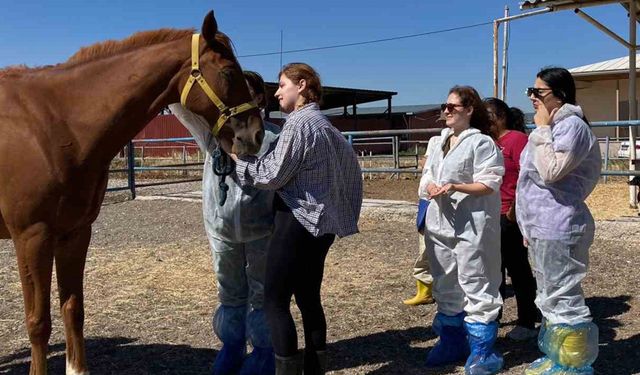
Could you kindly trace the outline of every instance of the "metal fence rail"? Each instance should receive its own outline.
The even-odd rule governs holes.
[[[401,173],[418,174],[422,172],[418,167],[418,144],[424,144],[424,141],[416,140],[402,140],[401,138],[409,135],[420,134],[435,135],[440,134],[442,129],[436,128],[428,129],[408,129],[361,131],[353,131],[341,132],[352,146],[373,145],[390,145],[392,149],[392,155],[377,155],[361,156],[361,160],[387,158],[393,158],[393,167],[378,167],[362,168],[362,173],[379,173],[397,175]],[[192,143],[196,140],[190,136],[179,138],[132,140],[126,148],[126,157],[127,163],[126,168],[110,170],[110,173],[127,173],[127,186],[110,188],[106,191],[117,191],[130,190],[133,200],[136,195],[136,188],[143,187],[174,184],[186,182],[199,181],[201,178],[195,178],[139,184],[135,183],[135,173],[146,171],[200,171],[202,163],[188,163],[183,155],[183,163],[157,166],[135,166],[135,157],[134,150],[136,144],[145,143],[158,143],[163,142],[172,143]],[[600,173],[606,180],[606,176],[640,176],[640,171],[632,170],[609,170],[609,150],[610,138],[605,140],[606,148],[604,161],[605,167]],[[416,154],[405,155],[416,159],[416,167],[401,168],[400,163],[400,144],[416,143]],[[619,127],[640,126],[640,120],[632,121],[603,121],[590,123],[590,127]],[[534,129],[536,125],[528,124],[527,129]]]

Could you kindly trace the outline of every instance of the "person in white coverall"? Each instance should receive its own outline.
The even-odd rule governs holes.
[[[562,68],[545,68],[538,73],[534,86],[526,90],[536,112],[534,119],[536,127],[529,136],[529,141],[521,156],[521,168],[517,185],[516,204],[516,216],[524,238],[529,248],[529,256],[537,283],[537,296],[535,302],[545,318],[538,336],[538,345],[545,356],[532,363],[525,373],[530,375],[571,374],[593,374],[592,364],[598,355],[598,327],[593,323],[589,309],[585,304],[584,295],[580,284],[587,271],[589,254],[588,250],[593,241],[595,228],[593,217],[584,201],[594,188],[600,176],[601,156],[598,141],[585,120],[582,110],[576,103],[576,87],[571,73]]]
[[[206,156],[203,174],[203,214],[206,233],[212,250],[220,305],[213,316],[214,331],[223,344],[214,364],[214,374],[268,375],[275,373],[275,362],[270,335],[263,310],[265,269],[267,246],[273,230],[274,218],[273,200],[275,192],[238,185],[235,176],[235,168],[231,168],[232,173],[224,179],[228,189],[225,202],[221,205],[220,178],[214,172],[214,153],[218,144],[205,120],[177,104],[172,104],[169,109],[191,133]],[[244,72],[249,89],[257,105],[262,109],[267,106],[263,79],[255,72]],[[280,130],[278,126],[264,121],[265,132],[262,145],[258,155],[262,155],[275,146]],[[251,343],[254,351],[245,359],[247,342]],[[234,164],[229,157],[228,162]]]
[[[427,255],[434,280],[433,293],[438,311],[433,323],[433,328],[440,338],[428,355],[426,365],[432,367],[456,362],[467,357],[465,368],[467,374],[495,374],[503,367],[503,357],[492,348],[497,336],[498,325],[496,321],[502,302],[499,291],[501,281],[500,248],[500,187],[504,170],[502,154],[489,134],[490,122],[487,111],[476,90],[468,86],[455,86],[450,90],[447,102],[441,106],[447,127],[442,131],[440,139],[427,163],[427,170],[420,181],[419,196],[432,200],[427,210],[425,235]]]

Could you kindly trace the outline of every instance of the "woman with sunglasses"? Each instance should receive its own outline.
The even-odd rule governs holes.
[[[442,131],[440,139],[427,163],[426,172],[420,181],[419,196],[431,200],[427,211],[425,237],[427,256],[434,281],[433,292],[438,311],[433,322],[433,328],[440,339],[427,356],[427,366],[433,367],[453,363],[466,358],[465,370],[467,374],[495,374],[503,367],[503,357],[493,349],[498,330],[497,317],[502,304],[499,289],[501,279],[500,266],[500,187],[504,170],[502,154],[489,134],[490,122],[487,111],[476,90],[468,86],[455,86],[450,91],[446,102],[442,108],[447,127]]]
[[[516,209],[517,219],[528,247],[533,269],[537,282],[537,296],[535,302],[545,318],[539,334],[538,343],[545,356],[532,363],[525,374],[593,374],[591,364],[595,361],[598,351],[598,330],[592,320],[589,308],[585,304],[584,295],[580,284],[587,272],[589,248],[593,241],[595,227],[593,217],[584,201],[594,188],[600,175],[601,163],[599,144],[584,117],[582,110],[576,103],[576,92],[574,80],[569,72],[562,68],[546,68],[538,72],[534,87],[528,89],[527,93],[536,112],[534,119],[537,128],[529,135],[529,142],[522,155],[516,198]]]
[[[534,302],[536,294],[536,284],[528,259],[527,249],[523,244],[522,234],[516,222],[515,211],[515,196],[518,176],[520,168],[520,156],[527,143],[524,115],[520,109],[508,106],[505,102],[497,98],[485,98],[484,102],[492,122],[491,133],[502,152],[505,166],[505,173],[500,190],[502,203],[500,220],[501,228],[501,234],[502,282],[500,288],[501,297],[505,298],[506,287],[505,282],[507,270],[509,273],[514,291],[517,305],[517,324],[506,336],[515,341],[523,341],[536,337],[538,332],[534,327],[540,315]]]

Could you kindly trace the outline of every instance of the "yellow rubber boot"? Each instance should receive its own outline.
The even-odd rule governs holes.
[[[572,332],[565,337],[559,352],[559,363],[564,366],[576,368],[585,366],[589,356],[591,354],[588,349],[587,334],[586,330],[577,330]]]
[[[432,296],[432,284],[426,284],[418,280],[417,281],[417,292],[415,297],[408,299],[402,302],[407,305],[414,306],[425,304],[431,304],[435,302]]]

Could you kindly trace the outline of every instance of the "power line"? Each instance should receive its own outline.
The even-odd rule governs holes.
[[[428,32],[406,35],[374,40],[325,46],[291,50],[253,54],[243,55],[237,56],[240,58],[266,56],[305,52],[323,50],[347,47],[386,42],[423,36],[449,32],[478,27],[493,24],[493,21],[486,22],[451,28],[432,31]]]

